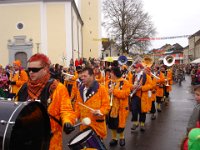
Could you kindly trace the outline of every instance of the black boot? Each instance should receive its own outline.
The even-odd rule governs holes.
[[[118,140],[114,139],[112,139],[109,144],[111,146],[116,146],[118,144]]]
[[[125,139],[120,139],[119,143],[121,147],[125,146]]]

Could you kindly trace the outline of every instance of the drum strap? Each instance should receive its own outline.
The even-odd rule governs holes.
[[[54,80],[55,79],[50,78],[52,79],[49,79],[49,80],[42,91],[40,96],[39,97],[40,101],[41,99],[41,103],[46,107],[44,108],[48,108],[49,103],[48,105],[47,100],[49,99],[50,95],[49,89]],[[23,84],[19,91],[17,95],[18,99],[18,101],[27,101],[28,99],[28,94],[27,83]]]
[[[44,88],[39,97],[40,97],[41,102],[45,107],[47,109],[49,104],[48,104],[47,100],[49,99],[50,95],[49,89],[54,80],[54,79],[51,78],[47,83]],[[25,83],[21,88],[19,94],[18,92],[19,97],[18,97],[19,99],[17,100],[22,101],[26,101],[28,97],[27,87],[27,83]],[[59,120],[50,114],[48,112],[49,117],[51,118],[61,126],[62,126],[61,120]]]
[[[61,126],[62,126],[62,124],[61,120],[59,120],[53,116],[49,113],[48,114],[50,117],[51,118]]]

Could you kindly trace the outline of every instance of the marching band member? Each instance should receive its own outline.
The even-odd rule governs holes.
[[[71,97],[72,89],[75,82],[78,77],[78,75],[75,69],[74,68],[73,64],[70,64],[70,66],[67,71],[68,74],[74,76],[72,77],[71,77],[67,75],[66,76],[64,79],[64,84],[66,87],[68,91],[70,97]]]
[[[50,78],[50,73],[49,68],[51,63],[49,59],[46,55],[37,53],[38,54],[33,55],[28,61],[28,66],[29,78],[28,82],[23,85],[18,94],[18,97],[19,101],[23,101],[32,100],[30,101],[40,100],[41,102],[47,109],[48,114],[49,114],[51,129],[52,137],[51,135],[49,150],[62,150],[63,145],[62,144],[62,131],[63,129],[66,134],[68,134],[74,130],[74,127],[71,125],[75,123],[76,117],[75,112],[73,111],[71,103],[69,97],[68,92],[64,85],[58,81]]]
[[[134,81],[133,82],[135,75],[136,71],[135,73],[135,65],[132,65],[130,66],[131,68],[130,67],[131,71],[129,71],[128,76],[129,76],[128,80],[130,84],[131,87],[132,85]]]
[[[93,68],[94,71],[95,79],[99,84],[103,84],[104,83],[104,79],[101,71],[99,65],[94,65],[94,70]]]
[[[128,81],[122,78],[120,69],[117,67],[112,67],[111,70],[111,81],[107,82],[106,85],[108,92],[111,96],[111,100],[110,98],[111,104],[111,109],[108,118],[108,126],[110,130],[111,128],[112,139],[109,144],[111,145],[109,146],[114,146],[118,144],[117,134],[119,134],[119,142],[120,146],[125,146],[125,142],[124,131],[126,125],[126,121],[128,116],[129,110],[129,106],[128,99],[130,92],[130,87]]]
[[[78,91],[82,84],[81,73],[82,75],[82,67],[81,66],[77,66],[76,68],[78,75],[78,77],[75,82],[72,88],[71,96],[71,100],[73,107],[74,105],[74,104],[77,98],[77,95]]]
[[[159,112],[161,112],[161,107],[162,99],[164,95],[164,87],[163,89],[165,81],[164,74],[160,71],[160,67],[156,66],[154,68],[156,76],[159,78],[156,82],[157,82],[156,92],[156,96],[157,110]]]
[[[156,91],[157,81],[156,77],[151,74],[151,70],[152,69],[148,68],[147,67],[146,72],[151,78],[152,80],[151,86],[152,84],[151,95],[151,103],[152,101],[150,113],[151,113],[151,119],[154,120],[156,119],[156,113],[155,115],[156,111],[155,103],[156,97]]]
[[[126,65],[125,64],[121,66],[120,67],[122,75],[122,79],[123,78],[127,80],[129,80],[129,72]]]
[[[104,85],[110,80],[111,76],[110,74],[111,72],[110,68],[106,68],[108,69],[105,69],[105,74],[104,81]]]
[[[163,74],[164,72],[165,78],[165,83],[167,83],[163,86],[165,86],[164,90],[165,88],[165,92],[163,93],[165,93],[164,97],[165,95],[165,104],[168,105],[169,99],[169,92],[172,91],[173,78],[171,69],[167,69],[167,66],[163,66],[162,69]]]
[[[148,91],[152,89],[152,84],[150,76],[143,72],[143,66],[141,63],[137,63],[135,66],[135,72],[136,70],[135,78],[133,75],[133,83],[131,95],[132,117],[133,125],[131,129],[133,131],[135,131],[139,125],[140,122],[140,131],[145,131],[145,127],[146,113],[150,111],[151,107],[150,100],[148,96]],[[138,120],[138,114],[139,116],[139,123]]]
[[[12,97],[16,95],[23,84],[28,81],[28,76],[25,70],[23,68],[22,70],[21,62],[19,60],[15,60],[13,63],[13,69],[15,69],[11,72],[10,73],[9,81],[10,89],[10,96],[12,96],[8,98],[14,98]]]
[[[105,117],[108,113],[110,109],[108,94],[106,91],[105,86],[104,86],[100,84],[95,80],[95,76],[92,68],[85,67],[82,71],[81,77],[82,81],[82,85],[79,89],[77,96],[77,99],[75,103],[75,111],[79,119],[81,120],[86,117],[88,117],[91,119],[91,123],[89,126],[96,132],[99,137],[103,139],[107,136],[106,119]],[[84,125],[80,125],[80,131],[88,127]],[[86,107],[83,106],[85,105]]]

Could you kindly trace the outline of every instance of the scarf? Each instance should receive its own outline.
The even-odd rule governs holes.
[[[38,99],[42,91],[49,80],[50,78],[50,74],[47,74],[47,75],[40,79],[33,81],[29,79],[27,84],[28,88],[28,94],[30,99],[33,100]]]

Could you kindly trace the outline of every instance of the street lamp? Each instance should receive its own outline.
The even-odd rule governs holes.
[[[39,47],[40,43],[36,43],[37,49],[37,53],[39,53]]]

